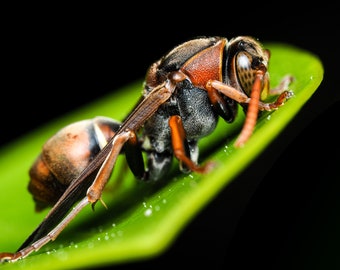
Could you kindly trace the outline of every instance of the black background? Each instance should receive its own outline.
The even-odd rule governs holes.
[[[281,10],[259,7],[247,9],[248,13],[243,13],[244,3],[225,4],[223,8],[217,4],[211,3],[201,7],[185,7],[177,3],[169,3],[162,8],[145,4],[136,12],[130,7],[80,5],[76,7],[31,6],[2,9],[7,15],[2,24],[2,48],[1,113],[2,119],[1,146],[72,110],[134,81],[143,78],[149,65],[174,46],[198,35],[218,35],[230,38],[241,35],[251,35],[263,41],[275,41],[293,44],[317,55],[322,61],[325,69],[324,80],[316,92],[285,130],[260,157],[198,215],[181,234],[173,245],[161,256],[147,261],[121,265],[120,269],[161,267],[183,265],[210,267],[214,269],[242,269],[246,267],[259,267],[263,269],[334,269],[339,266],[340,232],[340,193],[339,174],[337,168],[340,164],[339,151],[339,80],[336,76],[339,50],[335,21],[331,6],[298,12],[288,6],[281,6]]]

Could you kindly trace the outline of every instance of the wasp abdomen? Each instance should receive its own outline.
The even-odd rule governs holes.
[[[29,171],[30,181],[27,189],[32,193],[36,206],[36,211],[40,211],[49,206],[54,205],[72,181],[84,170],[97,154],[107,143],[121,124],[109,118],[101,117],[95,117],[97,118],[76,122],[65,127],[58,132],[45,143],[43,147],[42,152],[38,157]]]

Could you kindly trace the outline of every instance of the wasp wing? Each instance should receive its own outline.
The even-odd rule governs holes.
[[[24,242],[20,247],[18,251],[32,244],[41,238],[49,233],[54,227],[58,225],[63,218],[68,212],[74,204],[86,195],[86,191],[92,183],[95,178],[98,171],[100,167],[111,148],[112,144],[107,144],[98,154],[96,157],[89,165],[70,185],[65,191],[58,201],[51,209],[45,218]]]
[[[153,89],[145,98],[141,99],[132,111],[126,118],[117,132],[86,168],[82,172],[70,185],[52,208],[45,218],[24,242],[17,251],[19,251],[27,247],[48,234],[51,230],[57,226],[69,211],[73,205],[83,197],[85,197],[88,189],[96,178],[98,172],[105,159],[109,154],[112,148],[112,143],[115,137],[126,130],[136,130],[140,128],[150,116],[154,114],[160,106],[170,98],[175,88],[176,84],[171,84],[164,82],[164,83]]]

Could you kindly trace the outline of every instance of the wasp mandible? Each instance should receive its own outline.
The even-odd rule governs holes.
[[[53,206],[48,214],[15,253],[0,253],[0,261],[15,261],[25,257],[56,238],[75,216],[88,204],[94,205],[100,200],[104,188],[114,168],[117,157],[122,153],[126,154],[127,163],[136,178],[147,181],[156,181],[163,178],[169,170],[174,156],[178,160],[180,169],[184,172],[206,173],[212,168],[211,163],[198,164],[198,141],[213,132],[220,116],[229,124],[236,118],[239,103],[246,113],[245,123],[234,145],[241,148],[251,136],[257,120],[259,111],[270,111],[278,108],[294,94],[287,89],[293,78],[289,75],[285,76],[276,88],[270,89],[268,67],[270,52],[262,44],[252,37],[242,36],[231,39],[216,36],[195,38],[177,46],[149,67],[146,75],[141,99],[121,123],[107,118],[97,118],[73,124],[63,129],[50,139],[44,146],[42,153],[31,168],[29,189],[33,196],[38,210],[48,206]],[[78,156],[64,154],[72,153],[77,144],[82,150],[76,151]],[[266,102],[267,96],[277,96],[275,102]],[[147,162],[145,167],[142,152],[146,154]]]

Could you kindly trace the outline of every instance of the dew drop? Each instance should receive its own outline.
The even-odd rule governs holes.
[[[225,154],[226,152],[227,156],[230,152],[230,150],[228,146],[228,145],[225,145],[223,150]]]
[[[148,217],[152,215],[152,210],[153,209],[149,208],[145,210],[144,213],[145,216]]]

